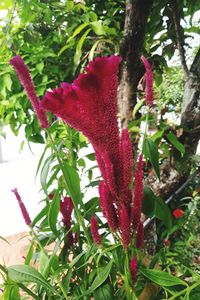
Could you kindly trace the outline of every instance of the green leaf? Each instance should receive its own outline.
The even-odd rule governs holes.
[[[94,280],[89,290],[90,292],[90,293],[97,289],[98,287],[102,285],[105,280],[106,280],[110,273],[112,266],[113,262],[112,260],[104,267],[99,268],[98,273],[98,274]]]
[[[101,20],[99,21],[95,21],[91,23],[91,26],[96,35],[105,35],[106,33],[103,25]]]
[[[34,219],[31,225],[33,228],[37,223],[38,222],[45,216],[46,216],[49,210],[49,206],[45,206]]]
[[[138,102],[136,104],[133,109],[132,116],[133,119],[135,119],[136,114],[141,107],[145,101],[145,99],[143,99]]]
[[[32,242],[29,248],[28,252],[26,256],[25,263],[27,265],[29,265],[31,260],[33,256],[34,247],[34,243]]]
[[[102,284],[99,288],[95,290],[93,296],[94,294],[94,299],[97,300],[101,299],[102,300],[113,300],[114,298],[113,288],[108,284],[104,284],[103,286]]]
[[[161,139],[163,137],[164,131],[165,130],[159,130],[151,136],[152,141],[155,142],[157,140]]]
[[[148,158],[152,165],[155,170],[157,177],[160,179],[159,159],[159,154],[158,149],[155,143],[150,139],[145,139],[143,148],[143,152],[147,160]]]
[[[5,87],[6,85],[7,90],[11,91],[12,81],[10,76],[11,75],[7,73],[3,76],[4,82]]]
[[[57,229],[57,220],[60,209],[60,200],[59,191],[57,190],[52,200],[49,211],[48,215],[48,219],[49,225],[53,233],[59,238],[59,233]]]
[[[40,251],[39,260],[39,269],[40,273],[45,277],[43,278],[47,278],[49,269],[49,259],[46,253],[42,250]]]
[[[79,176],[77,172],[74,168],[64,161],[63,160],[64,172],[65,177],[67,184],[67,188],[68,186],[69,191],[68,191],[71,196],[72,196],[74,202],[75,200],[76,202],[77,203],[82,204],[81,199],[80,181],[80,180]]]
[[[184,281],[176,277],[169,274],[169,273],[157,270],[153,270],[149,269],[149,270],[141,268],[140,271],[145,277],[157,284],[163,287],[166,287],[178,285],[187,285]]]
[[[30,282],[38,284],[40,286],[44,287],[47,291],[49,290],[54,293],[54,289],[53,288],[38,271],[32,267],[25,265],[16,265],[8,267],[8,277],[13,281],[17,283],[23,283]]]
[[[47,178],[49,173],[50,167],[52,163],[52,156],[49,156],[45,161],[40,174],[40,182],[42,186],[42,187],[47,194]]]
[[[171,144],[180,152],[182,156],[185,154],[185,149],[184,145],[179,142],[177,138],[173,133],[169,133],[168,135],[167,133],[167,137]]]
[[[155,197],[156,202],[155,215],[158,219],[162,220],[167,228],[170,229],[171,229],[172,225],[172,219],[171,212],[168,206],[164,201],[163,199],[159,197]]]
[[[21,299],[19,293],[19,287],[16,285],[9,284],[5,284],[5,287],[3,297],[4,300],[19,300]]]
[[[142,205],[142,212],[149,217],[152,217],[154,215],[156,206],[156,197],[152,190],[149,187],[145,186],[144,189],[144,195]]]
[[[76,51],[74,57],[74,64],[77,65],[80,63],[80,59],[82,55],[82,47],[85,40],[87,36],[91,30],[91,28],[90,28],[86,30],[80,39],[77,44]]]
[[[75,38],[73,37],[75,37],[85,28],[91,24],[89,23],[84,23],[80,25],[74,32],[72,36],[71,35],[67,41],[66,45],[63,47],[61,49],[58,54],[59,57],[69,46],[68,47],[68,43],[73,39]]]

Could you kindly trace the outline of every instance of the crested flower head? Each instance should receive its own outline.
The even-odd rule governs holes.
[[[109,57],[105,57],[97,58],[88,65],[85,70],[85,73],[79,75],[77,79],[72,84],[62,83],[60,87],[51,92],[47,91],[41,102],[41,107],[46,110],[50,111],[62,119],[71,126],[80,131],[90,140],[96,150],[103,152],[107,150],[114,155],[114,152],[118,150],[119,137],[117,119],[117,100],[118,68],[121,59],[117,56],[111,56]]]
[[[143,56],[141,56],[141,59],[145,67],[146,71],[146,90],[145,88],[146,96],[146,105],[148,106],[152,106],[154,103],[154,90],[153,86],[154,80],[153,73],[150,65],[147,59]]]
[[[31,220],[28,212],[23,202],[22,201],[21,197],[18,192],[16,188],[11,191],[15,194],[15,195],[19,205],[22,215],[27,226],[28,224],[28,227],[31,223]]]
[[[21,83],[24,88],[29,99],[38,118],[42,128],[46,128],[50,126],[49,125],[46,114],[44,109],[40,107],[39,102],[40,100],[36,93],[35,89],[34,84],[27,66],[26,65],[22,58],[18,55],[10,59],[10,63],[14,68],[18,76]]]

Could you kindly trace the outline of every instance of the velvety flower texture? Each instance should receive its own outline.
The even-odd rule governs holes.
[[[135,282],[137,277],[138,261],[136,256],[135,256],[131,259],[130,264],[130,270],[133,283],[134,282]]]
[[[143,56],[141,56],[141,60],[142,60],[146,70],[146,86],[145,90],[146,94],[146,105],[148,106],[152,106],[154,103],[154,90],[153,86],[154,80],[153,73],[150,65],[147,59]]]
[[[40,103],[42,108],[51,112],[71,126],[84,134],[89,140],[94,148],[98,165],[103,179],[99,184],[100,204],[103,213],[112,232],[118,231],[120,232],[124,246],[128,247],[133,232],[130,228],[131,224],[127,224],[122,220],[125,215],[131,220],[132,194],[130,187],[132,178],[133,158],[132,146],[129,134],[127,129],[123,129],[120,135],[117,118],[117,100],[118,70],[121,57],[114,56],[97,58],[93,61],[89,63],[85,70],[85,73],[79,75],[77,79],[72,84],[62,83],[61,86],[52,91],[48,91]],[[128,230],[129,225],[130,237],[125,236],[125,226]]]
[[[10,59],[10,63],[14,68],[18,76],[21,83],[25,90],[27,95],[30,100],[34,110],[39,120],[40,124],[42,128],[46,128],[50,126],[49,125],[46,114],[44,109],[39,106],[40,99],[39,98],[36,93],[33,81],[32,80],[30,73],[27,67],[22,58],[18,55]]]
[[[101,244],[101,239],[98,229],[98,222],[95,216],[92,216],[91,219],[91,234],[94,241],[97,245]]]
[[[74,207],[72,201],[70,197],[65,197],[63,201],[60,202],[60,211],[62,215],[62,221],[67,231],[70,230],[71,226],[71,218]],[[74,239],[73,235],[71,231],[69,231],[67,235],[67,243],[68,247],[71,247],[74,243]]]
[[[19,205],[22,215],[27,226],[28,224],[28,227],[31,223],[31,220],[28,212],[24,204],[21,199],[21,197],[18,192],[17,189],[18,188],[13,189],[12,191],[15,195]]]

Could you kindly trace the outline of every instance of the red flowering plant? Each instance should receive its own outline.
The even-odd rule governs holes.
[[[143,154],[148,157],[145,147],[145,143],[149,143],[145,132],[141,150],[133,148],[130,136],[127,128],[120,128],[117,116],[117,95],[119,64],[121,60],[120,56],[100,57],[89,63],[84,72],[71,84],[64,82],[58,88],[46,92],[42,100],[37,97],[32,79],[24,62],[19,55],[10,60],[17,73],[38,117],[42,128],[46,130],[47,140],[50,144],[51,154],[46,160],[41,171],[41,181],[46,197],[44,208],[35,219],[31,221],[16,189],[12,191],[16,196],[26,223],[30,226],[38,244],[37,251],[39,251],[41,261],[45,255],[46,263],[42,276],[56,279],[56,284],[52,281],[44,286],[43,293],[51,294],[56,297],[64,295],[67,300],[72,294],[77,299],[98,294],[99,289],[108,286],[113,299],[136,299],[144,287],[140,282],[141,275],[149,278],[142,261],[144,254],[144,228],[142,215],[144,192]],[[54,141],[60,136],[52,134],[55,123],[59,126],[66,126],[68,134],[73,132],[75,136],[78,131],[86,137],[93,147],[96,159],[101,176],[98,180],[98,186],[99,198],[92,198],[89,202],[85,202],[80,183],[79,168],[83,163],[79,164],[75,161],[79,154],[73,155],[73,144],[71,140],[71,156],[61,150],[62,146]],[[146,104],[150,110],[154,100],[152,70],[146,58],[142,57],[146,71]],[[56,116],[56,121],[51,126],[47,118],[47,112],[50,112]],[[52,241],[55,243],[53,252],[49,254],[46,248]],[[149,159],[159,177],[159,170],[158,163]],[[31,267],[25,266],[22,272],[35,272]],[[10,279],[15,280],[13,273],[15,269],[10,268]],[[47,176],[51,164],[52,175],[47,182]],[[57,184],[52,193],[51,185],[57,179]],[[49,236],[44,238],[45,232],[49,232]],[[42,239],[40,233],[44,233]],[[29,294],[33,293],[28,290]]]

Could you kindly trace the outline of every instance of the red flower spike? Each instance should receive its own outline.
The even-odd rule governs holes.
[[[101,244],[101,239],[100,235],[98,231],[98,222],[95,216],[92,216],[91,219],[91,233],[93,240],[97,245]]]
[[[128,131],[127,127],[126,129],[123,129],[121,137],[120,146],[121,150],[121,154],[123,165],[123,188],[124,186],[123,198],[125,198],[126,202],[130,203],[131,192],[130,191],[130,185],[132,177],[133,160],[133,156],[132,145]]]
[[[138,226],[136,237],[136,248],[140,249],[141,248],[142,248],[144,241],[144,229],[143,224],[141,221]]]
[[[21,199],[21,197],[18,192],[16,188],[12,190],[11,190],[15,195],[19,205],[22,215],[27,226],[28,224],[28,227],[31,223],[31,220],[28,212],[24,204]]]
[[[39,120],[40,124],[42,128],[46,128],[50,126],[49,125],[45,111],[43,108],[41,108],[39,104],[40,100],[36,93],[35,89],[34,84],[29,71],[27,67],[22,58],[18,55],[10,59],[10,63],[14,68],[22,85],[23,86],[37,116]]]
[[[105,182],[100,182],[99,186],[100,200],[100,205],[103,213],[107,220],[109,226],[114,233],[117,230],[118,226],[118,220],[116,212],[116,210],[113,204],[113,200],[112,196],[110,192],[104,183]]]
[[[146,71],[146,86],[145,90],[146,94],[146,105],[148,106],[152,106],[154,103],[154,90],[153,86],[154,80],[153,73],[150,65],[147,59],[143,56],[141,56],[141,59],[145,67]]]
[[[177,219],[181,218],[184,214],[184,211],[178,208],[174,210],[172,214],[173,214],[173,216]]]
[[[138,227],[140,223],[141,214],[143,195],[143,159],[142,154],[140,154],[137,166],[135,171],[134,178],[134,182],[133,201],[133,205],[131,215],[131,219],[133,223],[133,229],[137,230]]]
[[[134,282],[136,282],[137,277],[138,261],[136,256],[134,257],[133,257],[130,263],[130,270],[133,283]]]
[[[71,227],[71,218],[72,212],[74,208],[72,201],[70,197],[65,197],[63,202],[62,200],[60,203],[60,211],[62,215],[62,221],[64,225],[67,229],[70,229]]]
[[[128,213],[128,212],[125,206],[123,206],[119,214],[119,223],[121,234],[122,242],[124,247],[127,248],[130,243],[131,239],[131,235],[130,220]]]
[[[169,247],[171,243],[169,239],[164,239],[163,244],[165,247]]]

